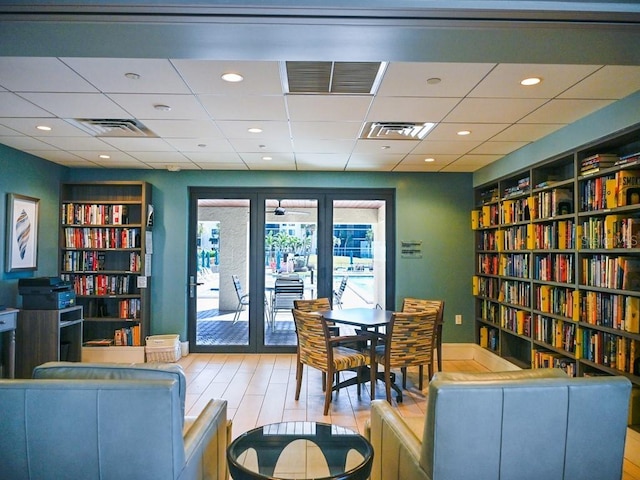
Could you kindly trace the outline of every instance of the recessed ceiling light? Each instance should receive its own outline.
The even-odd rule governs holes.
[[[224,73],[221,77],[224,81],[232,83],[235,83],[243,81],[243,76],[237,73],[229,72],[228,73]]]
[[[155,106],[154,104],[154,109],[158,110],[159,111],[170,111],[171,109],[171,107],[167,105],[161,104],[156,104]]]
[[[101,154],[100,153],[99,158],[104,159],[109,159],[111,158],[110,155],[105,154]]]
[[[520,83],[521,85],[526,86],[532,86],[541,83],[542,79],[538,77],[531,77],[529,78],[523,79]]]
[[[51,131],[52,129],[51,127],[44,125],[39,125],[36,127],[38,130],[45,131]]]
[[[387,150],[391,148],[389,145],[384,145],[382,146],[381,147],[382,150]]]
[[[426,80],[427,84],[432,85],[438,84],[441,82],[441,78],[435,77],[433,77]]]
[[[467,130],[462,130],[457,132],[457,135],[462,136],[470,135],[471,133],[471,131]]]
[[[140,77],[140,75],[136,73],[130,72],[124,74],[125,77],[132,80],[138,80]]]
[[[166,167],[168,171],[172,172],[176,172],[180,171],[180,167],[175,165],[169,165]]]
[[[263,130],[261,128],[253,127],[251,128],[249,128],[248,131],[250,133],[261,133]]]
[[[270,156],[264,156],[263,155],[262,160],[269,161],[267,160],[272,160],[272,157]]]
[[[430,158],[425,158],[424,161],[427,162],[434,162],[435,160],[434,158],[428,157]]]

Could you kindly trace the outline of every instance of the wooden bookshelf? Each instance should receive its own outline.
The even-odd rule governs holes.
[[[82,356],[84,361],[144,361],[144,348],[145,338],[150,332],[149,307],[150,289],[150,254],[148,242],[152,224],[149,220],[151,197],[151,185],[145,182],[80,182],[63,184],[61,189],[60,222],[60,276],[73,284],[78,304],[84,307],[85,321]],[[96,340],[109,340],[113,343],[108,346],[97,346]]]
[[[640,155],[640,125],[625,130],[478,187],[475,191],[475,208],[470,217],[476,245],[476,265],[473,284],[475,302],[477,343],[523,368],[558,366],[576,375],[624,375],[640,387]]]

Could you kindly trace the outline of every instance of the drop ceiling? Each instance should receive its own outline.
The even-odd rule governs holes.
[[[640,90],[640,66],[623,62],[546,62],[395,61],[383,54],[373,62],[367,57],[366,70],[382,61],[370,91],[362,93],[289,89],[287,61],[305,62],[318,59],[280,58],[276,60],[230,59],[200,58],[196,55],[169,56],[149,55],[144,58],[128,58],[124,52],[117,56],[87,56],[87,52],[76,55],[0,55],[0,143],[62,165],[77,168],[118,168],[192,170],[255,170],[423,172],[474,172],[512,152]],[[375,138],[363,138],[371,123],[434,123],[423,139],[380,135]],[[85,126],[106,121],[132,122],[143,134],[108,135]],[[223,73],[241,73],[243,82],[229,83],[222,80]],[[519,81],[532,76],[542,78],[540,85],[525,87]],[[331,80],[334,64],[345,53],[336,51],[330,70],[320,69]],[[306,87],[305,68],[298,69],[296,80]],[[48,131],[37,130],[38,125],[52,128]]]

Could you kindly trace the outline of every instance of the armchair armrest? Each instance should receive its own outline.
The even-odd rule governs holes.
[[[404,421],[400,415],[384,400],[373,400],[371,404],[371,416],[370,423],[366,428],[366,432],[375,452],[370,480],[398,480],[402,479],[423,480],[429,480],[429,475],[420,467],[421,441]]]
[[[204,409],[184,434],[185,466],[180,475],[179,479],[199,479],[222,480],[228,479],[228,471],[226,457],[226,449],[229,443],[230,429],[230,424],[227,420],[227,400],[210,400]]]

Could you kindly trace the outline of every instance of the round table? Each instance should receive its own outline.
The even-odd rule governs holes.
[[[373,448],[366,438],[354,431],[344,427],[316,422],[285,422],[262,426],[244,433],[231,442],[227,450],[227,458],[231,475],[234,480],[288,480],[292,479],[353,480],[366,480],[370,474],[373,458]]]

